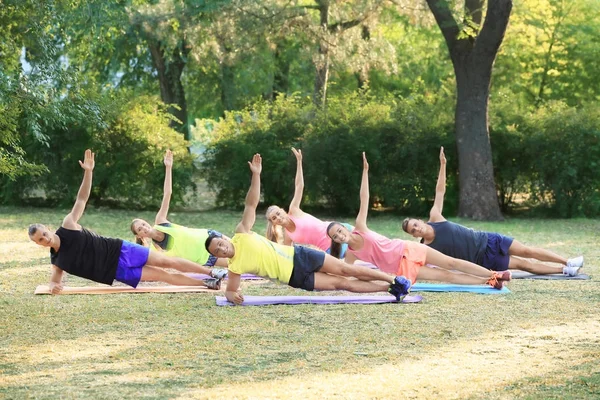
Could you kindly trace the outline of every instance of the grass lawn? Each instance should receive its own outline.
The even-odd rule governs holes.
[[[559,281],[515,280],[508,285],[512,293],[505,295],[481,295],[465,293],[423,293],[424,301],[419,304],[270,306],[266,307],[216,307],[213,294],[120,294],[100,296],[33,296],[34,287],[47,282],[50,270],[48,252],[28,240],[26,227],[36,221],[58,228],[67,210],[0,208],[0,399],[55,398],[241,399],[304,399],[308,398],[369,399],[405,398],[426,399],[596,399],[600,397],[600,220],[561,220],[511,219],[502,223],[463,222],[476,229],[490,230],[513,236],[525,244],[540,246],[568,256],[584,255],[587,261],[583,272],[593,276],[592,281]],[[130,239],[129,224],[134,216],[153,221],[154,213],[88,209],[81,223],[101,234]],[[171,221],[189,226],[213,228],[231,236],[241,212],[209,211],[197,213],[170,213]],[[370,228],[388,236],[412,240],[398,227],[402,219],[387,215],[373,215],[369,220]],[[266,281],[261,283],[242,283],[245,295],[298,295],[307,293]],[[79,278],[68,276],[67,286],[96,285]],[[263,234],[266,220],[260,213],[255,230]]]

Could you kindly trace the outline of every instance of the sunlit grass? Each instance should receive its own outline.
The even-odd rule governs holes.
[[[600,220],[560,220],[512,219],[502,223],[467,223],[473,227],[513,235],[524,243],[544,247],[568,256],[586,255],[585,272],[593,276],[592,281],[544,281],[522,280],[509,283],[512,294],[500,296],[448,293],[425,293],[422,304],[342,305],[320,306],[216,307],[213,294],[197,293],[161,294],[122,294],[106,296],[33,296],[34,287],[47,282],[49,274],[49,254],[28,241],[26,229],[31,222],[41,222],[58,227],[67,210],[0,208],[0,316],[0,398],[209,398],[389,398],[590,399],[600,397],[600,331],[598,307],[600,302],[598,234],[600,230]],[[101,234],[130,238],[129,223],[134,216],[153,220],[154,213],[89,209],[81,222]],[[169,218],[184,225],[218,229],[231,236],[240,216],[240,212],[214,211],[197,213],[172,213]],[[269,282],[243,285],[246,295],[298,295],[304,292]],[[378,215],[369,220],[371,228],[387,235],[409,239],[400,230],[401,217]],[[68,286],[89,285],[88,281],[70,275]],[[263,214],[258,214],[256,230],[262,233],[265,225]]]

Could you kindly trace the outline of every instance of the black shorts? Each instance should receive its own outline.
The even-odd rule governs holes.
[[[314,291],[314,281],[315,283],[314,273],[320,270],[323,265],[326,253],[322,251],[309,248],[297,245],[294,246],[293,268],[291,276],[289,281],[289,285],[295,288],[300,288],[310,291]]]

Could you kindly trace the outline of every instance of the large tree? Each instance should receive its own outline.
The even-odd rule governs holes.
[[[428,5],[434,16],[447,44],[454,69],[456,78],[457,97],[455,115],[455,124],[459,166],[459,216],[485,220],[499,220],[503,218],[499,206],[494,179],[488,120],[488,103],[493,65],[507,27],[512,7],[512,0],[489,0],[483,23],[482,22],[485,0],[465,0],[463,20],[459,23],[453,14],[450,2],[446,0],[427,0]]]

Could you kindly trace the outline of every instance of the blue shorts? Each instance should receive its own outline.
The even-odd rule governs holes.
[[[513,242],[513,238],[496,233],[491,233],[487,233],[488,238],[486,250],[484,255],[483,266],[494,271],[504,271],[508,269],[510,258],[509,249]]]
[[[320,270],[323,265],[325,258],[325,253],[322,251],[309,248],[297,245],[294,246],[293,268],[291,276],[288,284],[293,287],[303,289],[310,291],[314,291],[315,272]]]
[[[140,281],[143,267],[146,265],[148,258],[150,249],[143,246],[126,241],[123,241],[119,258],[115,279],[132,287],[136,288]]]

